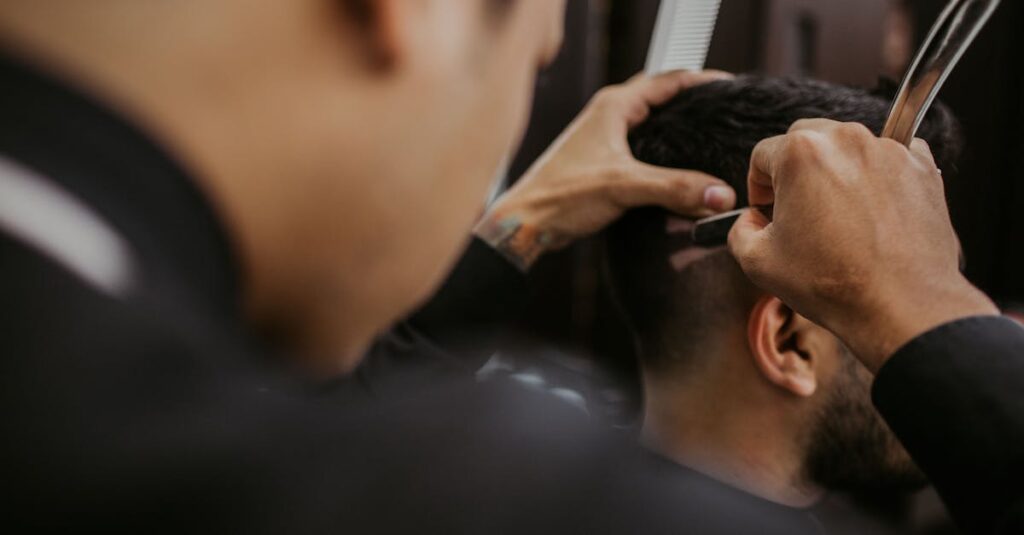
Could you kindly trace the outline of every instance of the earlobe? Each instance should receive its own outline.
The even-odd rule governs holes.
[[[748,343],[755,366],[769,382],[795,395],[802,397],[810,397],[815,393],[817,385],[816,369],[817,360],[813,354],[803,346],[802,341],[808,321],[796,314],[776,297],[766,296],[758,300],[751,312],[748,324]]]
[[[409,45],[408,41],[409,37],[407,24],[410,14],[405,12],[410,6],[408,0],[376,0],[377,7],[380,19],[377,24],[377,46],[380,50],[382,66],[386,68],[393,67],[404,59],[405,52]]]
[[[345,2],[349,20],[357,29],[363,43],[368,65],[375,70],[386,70],[392,68],[400,61],[405,45],[402,29],[402,17],[406,15],[401,12],[402,0],[366,0],[358,2]]]

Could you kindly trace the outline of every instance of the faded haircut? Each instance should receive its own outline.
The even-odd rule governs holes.
[[[740,208],[747,204],[746,181],[750,156],[757,142],[786,132],[798,119],[822,117],[845,122],[859,122],[877,134],[882,130],[896,86],[889,82],[873,92],[804,79],[744,76],[730,81],[719,81],[689,89],[652,113],[650,119],[630,133],[630,145],[638,160],[658,166],[697,170],[719,177],[736,189]],[[642,365],[649,369],[658,369],[699,366],[701,360],[693,358],[712,335],[726,328],[743,328],[758,294],[726,249],[719,250],[676,271],[668,259],[686,244],[665,232],[669,214],[662,209],[644,208],[631,211],[605,232],[606,276],[614,299],[633,335]],[[926,118],[917,136],[929,142],[939,166],[947,178],[954,172],[962,143],[958,123],[945,106],[936,105]]]

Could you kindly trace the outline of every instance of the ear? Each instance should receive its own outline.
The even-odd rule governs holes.
[[[808,331],[814,324],[795,313],[776,297],[766,296],[758,300],[750,315],[748,325],[748,341],[755,366],[769,382],[797,396],[806,398],[814,395],[818,383],[816,370],[820,365],[820,355],[815,355],[807,343]]]

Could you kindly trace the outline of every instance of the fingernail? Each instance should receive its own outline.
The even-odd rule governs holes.
[[[708,208],[718,211],[724,211],[730,209],[733,205],[735,201],[735,193],[730,187],[719,185],[707,187],[704,193],[704,205]]]

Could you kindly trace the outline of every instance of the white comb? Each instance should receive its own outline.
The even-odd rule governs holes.
[[[646,66],[646,74],[653,75],[672,70],[700,70],[704,68],[718,16],[721,0],[662,0],[659,11]]]

